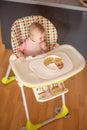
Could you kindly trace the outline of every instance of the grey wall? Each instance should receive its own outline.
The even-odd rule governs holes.
[[[61,44],[70,44],[77,48],[83,55],[87,60],[87,44],[86,46],[87,38],[87,12],[76,11],[65,9],[63,9],[51,7],[37,5],[33,5],[20,3],[16,3],[12,2],[2,1],[0,4],[0,18],[2,30],[2,38],[4,45],[5,43],[6,48],[11,48],[10,36],[12,23],[17,19],[21,17],[32,15],[41,15],[47,18],[56,26],[58,33],[59,37],[58,42]]]

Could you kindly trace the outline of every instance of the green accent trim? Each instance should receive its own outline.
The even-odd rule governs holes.
[[[58,119],[66,116],[69,112],[68,107],[67,109],[66,105],[62,105],[62,108],[61,112],[56,115],[55,118]]]
[[[67,78],[59,81],[54,81],[50,83],[42,85],[42,86],[27,86],[25,87],[32,88],[43,88],[43,86],[49,86],[52,84],[57,84],[62,83],[67,80]]]
[[[42,126],[41,123],[35,124],[36,125],[33,124],[29,121],[27,121],[26,126],[26,130],[36,130]]]
[[[14,79],[15,81],[15,76],[12,76],[8,78],[4,77],[3,77],[1,81],[2,81],[3,84],[7,84],[13,81]]]

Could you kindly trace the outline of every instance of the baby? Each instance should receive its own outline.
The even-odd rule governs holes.
[[[25,42],[22,42],[24,43],[20,45],[17,53],[18,58],[23,61],[25,60],[27,56],[34,56],[44,53],[48,51],[48,49],[47,45],[45,41],[45,30],[43,26],[39,23],[37,22],[35,22],[31,24],[29,32],[30,36]]]

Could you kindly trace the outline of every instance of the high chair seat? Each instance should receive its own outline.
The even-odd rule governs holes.
[[[28,16],[17,19],[12,25],[11,32],[11,38],[12,48],[14,53],[17,53],[17,50],[20,44],[24,42],[24,40],[28,38],[29,36],[29,29],[30,25],[34,22],[37,22],[41,24],[44,28],[46,32],[46,41],[48,44],[50,49],[50,45],[53,44],[57,43],[58,35],[57,31],[55,27],[51,22],[52,21],[50,21],[46,18],[42,16],[36,15],[32,15],[34,16]]]

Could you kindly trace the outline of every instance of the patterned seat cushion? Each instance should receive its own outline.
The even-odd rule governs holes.
[[[46,42],[49,44],[53,44],[57,43],[57,39],[58,37],[56,28],[54,26],[49,20],[42,16],[25,16],[27,17],[23,17],[16,20],[13,24],[11,30],[11,40],[13,51],[15,54],[17,51],[17,49],[20,44],[23,43],[24,40],[29,37],[29,26],[34,22],[38,22],[45,28],[46,32]]]

